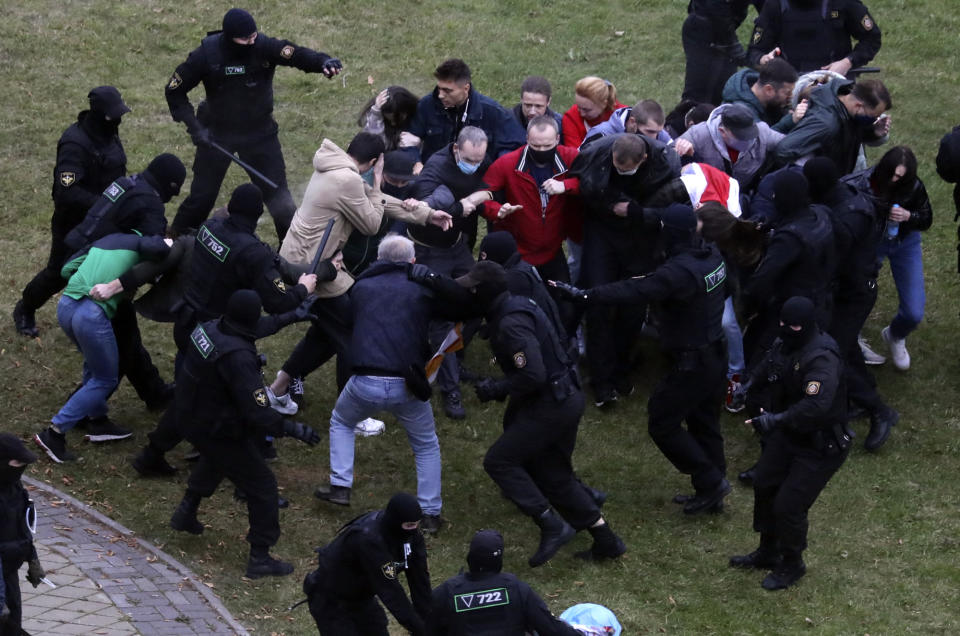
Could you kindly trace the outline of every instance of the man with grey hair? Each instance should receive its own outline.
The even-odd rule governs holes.
[[[418,485],[417,497],[424,516],[421,528],[428,533],[436,533],[441,525],[441,457],[430,400],[431,390],[423,368],[431,352],[427,330],[434,315],[457,320],[471,305],[469,294],[453,284],[453,291],[440,293],[413,280],[414,243],[405,237],[390,233],[379,243],[378,258],[359,277],[351,290],[353,325],[350,347],[353,374],[340,394],[332,412],[329,434],[330,458],[330,485],[321,487],[314,493],[317,498],[339,505],[349,505],[353,480],[355,423],[384,411],[392,413],[406,430],[415,459]]]
[[[407,201],[410,205],[423,201],[431,208],[448,212],[453,218],[453,227],[445,231],[436,227],[408,226],[407,235],[414,241],[417,261],[429,267],[439,274],[455,277],[465,274],[473,265],[472,249],[476,241],[477,229],[477,217],[474,213],[479,205],[491,198],[491,193],[485,189],[483,176],[490,164],[487,152],[488,139],[484,130],[474,126],[465,126],[460,132],[456,141],[429,158],[413,186],[413,199]],[[443,395],[445,414],[452,419],[463,419],[466,415],[461,399],[459,384],[459,364],[455,356],[448,356],[441,367],[437,383]],[[453,326],[449,322],[436,322],[430,329],[431,342],[438,347]]]

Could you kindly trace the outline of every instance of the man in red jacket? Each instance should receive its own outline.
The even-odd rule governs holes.
[[[566,171],[577,155],[577,149],[559,145],[559,130],[555,119],[546,114],[531,120],[528,126],[527,144],[498,158],[487,171],[484,178],[494,198],[482,207],[482,214],[494,224],[494,229],[507,231],[515,237],[522,259],[535,266],[543,280],[569,280],[569,271],[561,247],[571,228],[581,222],[578,178],[566,178]]]

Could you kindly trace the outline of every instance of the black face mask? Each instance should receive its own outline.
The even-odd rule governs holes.
[[[0,460],[5,462],[0,467],[0,487],[5,487],[19,482],[23,474],[26,469],[26,465],[16,467],[9,465],[9,459],[5,460]]]
[[[788,325],[784,325],[779,327],[779,334],[780,338],[783,343],[783,351],[788,352],[793,352],[799,350],[805,344],[808,339],[808,334],[806,329],[802,329],[798,331],[793,329]]]
[[[89,124],[90,130],[96,135],[105,138],[109,138],[117,135],[120,123],[120,119],[114,120],[107,120],[103,114],[95,111],[90,111],[86,119]]]
[[[853,116],[853,120],[858,128],[866,130],[872,129],[875,122],[877,118],[869,115],[862,114],[858,114]]]
[[[535,163],[539,165],[548,165],[552,163],[556,154],[556,146],[548,150],[535,150],[531,148],[528,148],[528,154]]]

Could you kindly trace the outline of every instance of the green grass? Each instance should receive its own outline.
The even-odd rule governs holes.
[[[960,63],[955,46],[960,18],[947,0],[870,0],[871,10],[884,31],[884,47],[876,60],[894,98],[892,142],[914,147],[935,209],[935,223],[924,239],[928,300],[926,323],[908,340],[915,366],[906,374],[885,366],[876,373],[882,392],[903,416],[883,452],[869,456],[858,447],[812,510],[808,576],[792,590],[772,595],[759,589],[760,575],[727,569],[727,555],[753,549],[752,492],[737,485],[722,516],[686,520],[668,500],[689,485],[658,452],[646,435],[645,401],[660,366],[653,343],[641,343],[645,361],[636,375],[637,393],[607,415],[588,407],[574,463],[585,480],[612,493],[605,514],[631,550],[620,562],[600,566],[577,564],[570,554],[589,545],[584,535],[542,569],[530,570],[524,563],[538,541],[535,526],[501,498],[481,467],[482,456],[499,431],[502,406],[467,401],[469,416],[463,424],[437,418],[444,459],[444,511],[451,525],[429,544],[431,572],[438,583],[462,567],[469,538],[478,527],[499,527],[507,541],[506,567],[530,582],[557,612],[579,601],[599,601],[615,610],[628,633],[745,634],[775,633],[870,634],[953,634],[960,631],[957,591],[960,587],[957,477],[959,442],[957,312],[958,281],[951,191],[932,171],[938,139],[957,122]],[[264,32],[340,56],[347,72],[335,81],[282,68],[276,78],[276,101],[289,179],[297,199],[310,175],[310,158],[324,136],[343,144],[354,134],[357,110],[385,84],[404,84],[418,94],[430,90],[432,68],[447,55],[460,55],[472,66],[476,88],[512,107],[522,76],[541,73],[553,80],[555,111],[570,106],[574,81],[591,73],[614,81],[625,104],[651,96],[670,109],[680,93],[683,69],[679,32],[686,2],[661,0],[589,4],[571,1],[427,2],[280,2],[247,4]],[[131,171],[139,171],[159,151],[177,152],[189,165],[193,150],[181,126],[171,123],[161,91],[170,74],[208,29],[216,28],[228,4],[26,0],[6,7],[0,29],[4,87],[0,97],[2,263],[0,308],[7,316],[24,285],[47,258],[51,174],[57,137],[83,106],[89,88],[106,82],[118,85],[133,110],[121,126]],[[415,490],[414,464],[403,433],[391,419],[385,437],[359,440],[354,505],[350,510],[314,504],[312,489],[327,479],[327,443],[311,449],[283,439],[275,471],[294,507],[280,514],[284,533],[275,553],[297,562],[296,576],[271,582],[243,582],[245,512],[224,487],[200,512],[210,527],[201,539],[167,530],[166,522],[182,492],[185,474],[172,482],[137,479],[126,461],[156,422],[125,383],[112,400],[112,416],[136,429],[136,441],[109,447],[80,447],[84,462],[58,468],[43,460],[30,470],[161,545],[208,580],[239,619],[259,633],[315,634],[305,607],[287,613],[312,562],[312,549],[358,512],[380,506],[396,488]],[[56,324],[54,302],[38,313],[42,337],[32,341],[16,336],[7,317],[0,334],[0,384],[7,429],[25,436],[43,427],[78,380],[80,360]],[[309,379],[306,421],[323,431],[336,393],[330,369]],[[754,461],[758,445],[740,419],[724,415],[730,473]],[[169,326],[143,323],[144,339],[166,377],[171,375],[173,349]],[[897,302],[885,267],[880,301],[865,331],[875,345]],[[273,373],[301,332],[296,327],[263,343]],[[486,369],[489,354],[482,342],[470,350],[470,366]],[[233,169],[221,193],[221,204],[243,176]],[[263,237],[275,241],[268,222]],[[858,422],[859,443],[867,430]]]

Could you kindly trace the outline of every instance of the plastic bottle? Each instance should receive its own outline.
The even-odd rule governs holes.
[[[886,227],[886,235],[887,239],[891,240],[895,239],[898,235],[899,229],[899,222],[888,219]],[[895,209],[902,207],[895,203],[892,207]]]

